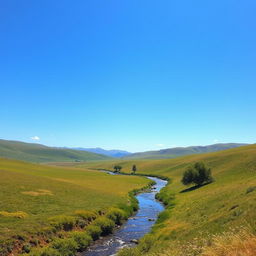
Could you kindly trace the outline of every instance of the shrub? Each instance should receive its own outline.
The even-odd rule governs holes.
[[[100,227],[102,231],[102,235],[107,235],[111,233],[112,233],[113,229],[115,225],[115,223],[111,220],[105,217],[101,217],[97,218],[94,222],[94,226],[95,225]]]
[[[86,249],[92,241],[91,235],[90,237],[86,232],[76,231],[74,231],[69,233],[69,237],[74,239],[78,246],[77,250],[82,251]]]
[[[31,256],[61,256],[61,254],[56,250],[52,248],[47,247],[40,249],[36,249],[32,251],[32,252],[27,255]]]
[[[73,229],[75,225],[76,222],[74,217],[62,215],[58,216],[57,216],[49,218],[50,224],[51,225],[58,230],[63,230],[68,231]]]
[[[106,217],[114,221],[115,223],[119,225],[122,224],[122,221],[127,219],[128,217],[124,210],[123,210],[116,208],[112,207],[114,208],[110,208],[108,212],[106,213]]]
[[[88,227],[87,225],[86,231],[92,238],[93,240],[97,240],[100,236],[102,232],[102,231],[100,227],[95,225],[89,225]]]
[[[130,201],[131,212],[130,214],[134,213],[133,212],[138,210],[139,208],[138,201],[135,196],[137,192],[137,190],[133,190],[135,191],[129,192],[129,197],[130,197],[129,201]]]
[[[181,181],[184,185],[189,185],[193,183],[197,185],[201,185],[204,183],[208,183],[213,181],[213,179],[211,175],[211,169],[206,167],[204,163],[202,162],[198,162],[193,165],[195,166],[191,166],[184,172],[183,177]]]
[[[77,210],[76,212],[75,210],[75,215],[83,219],[88,221],[89,222],[95,220],[97,217],[97,213],[93,212],[94,211],[82,210]]]
[[[22,252],[29,253],[31,249],[31,245],[29,244],[24,244],[22,248]]]
[[[138,247],[138,248],[140,251],[145,253],[149,251],[154,245],[157,239],[154,235],[147,235],[145,236],[141,239],[140,240]]]
[[[61,256],[71,256],[75,255],[76,252],[78,248],[78,244],[77,243],[74,239],[75,238],[67,238],[63,239],[57,238],[59,239],[55,239],[51,245],[51,247],[55,249],[59,252]]]
[[[256,186],[250,186],[252,187],[248,187],[247,191],[246,189],[246,194],[250,193],[256,190]]]
[[[158,193],[157,193],[155,197],[160,201],[164,203],[164,205],[169,206],[167,207],[172,206],[174,205],[174,201],[175,197],[174,193],[171,191],[166,187],[164,188]]]
[[[156,241],[156,238],[152,235],[147,235],[141,239],[140,240],[138,246],[137,246],[133,248],[125,248],[121,250],[118,252],[118,256],[141,256],[146,254],[154,245]]]
[[[88,221],[80,218],[79,217],[76,221],[76,225],[82,229],[86,227],[88,225]]]

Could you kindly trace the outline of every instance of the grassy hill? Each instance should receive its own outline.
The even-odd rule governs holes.
[[[49,147],[43,145],[31,143],[27,143],[15,141],[0,140],[0,157],[21,160],[31,162],[35,162],[39,163],[44,162],[71,162],[80,161],[101,160],[105,160],[111,158],[104,155],[96,154],[91,152],[68,149]]]
[[[227,143],[223,144],[216,144],[205,146],[200,146],[180,147],[164,149],[156,151],[149,151],[136,153],[129,155],[124,158],[129,159],[160,159],[173,158],[186,155],[199,154],[224,150],[242,146],[244,146],[247,144],[235,143]]]
[[[56,235],[57,227],[51,229],[49,218],[55,216],[61,215],[58,220],[60,225],[73,225],[76,211],[87,210],[84,215],[88,216],[88,210],[105,212],[109,207],[121,204],[129,204],[128,192],[134,189],[138,189],[148,184],[148,180],[142,177],[120,176],[115,176],[96,171],[90,171],[81,168],[61,167],[52,167],[44,165],[40,165],[13,160],[0,159],[0,255],[7,255],[6,250],[10,248],[14,251],[12,255],[18,255],[18,249],[21,249],[21,245],[30,241],[30,245],[41,241],[41,244],[45,244],[47,240],[52,239]],[[75,219],[75,225],[87,224],[88,220],[84,219]],[[4,244],[9,241],[10,245]],[[43,236],[47,237],[44,241]]]
[[[252,145],[211,153],[186,156],[173,159],[159,160],[140,160],[124,161],[89,164],[86,167],[95,168],[112,168],[113,164],[119,164],[123,166],[123,171],[130,172],[132,164],[136,164],[139,173],[168,176],[171,180],[166,188],[161,192],[160,196],[167,205],[166,209],[161,215],[151,234],[146,236],[136,249],[126,250],[119,254],[125,256],[149,255],[174,256],[202,255],[207,256],[222,256],[255,255],[256,247],[256,171],[256,145]],[[212,168],[212,172],[215,182],[186,192],[182,192],[188,188],[180,183],[183,173],[186,168],[197,161],[202,161]]]

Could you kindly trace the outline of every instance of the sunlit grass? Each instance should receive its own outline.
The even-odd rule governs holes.
[[[255,189],[256,183],[256,145],[252,145],[213,153],[180,157],[175,159],[159,160],[140,160],[122,161],[99,163],[92,163],[85,165],[89,168],[100,168],[111,169],[114,164],[122,165],[122,171],[129,173],[133,164],[136,164],[138,173],[160,175],[168,176],[171,180],[165,192],[169,194],[170,200],[175,206],[170,206],[166,211],[166,217],[153,228],[153,236],[157,238],[149,252],[158,254],[162,249],[172,245],[172,251],[179,250],[177,244],[186,244],[190,242],[194,239],[201,241],[207,236],[211,242],[211,236],[221,234],[232,227],[243,227],[250,225],[254,230],[256,227],[256,193]],[[186,187],[180,182],[183,173],[187,167],[198,161],[202,161],[212,169],[212,174],[215,181],[212,183],[189,192],[181,193]],[[123,255],[147,255],[136,249],[137,253]],[[201,250],[193,253],[193,255],[201,254]],[[173,255],[162,253],[161,255]],[[175,199],[171,198],[175,195]]]
[[[87,210],[103,210],[115,205],[122,203],[128,203],[128,192],[145,186],[148,182],[145,178],[124,176],[115,176],[97,171],[92,171],[82,168],[60,167],[52,167],[44,165],[37,165],[14,160],[0,159],[0,240],[5,240],[11,237],[20,234],[31,234],[41,229],[48,221],[49,217],[65,214],[66,215],[73,215],[77,212]]]

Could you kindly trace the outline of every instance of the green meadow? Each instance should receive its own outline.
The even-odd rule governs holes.
[[[23,240],[28,240],[32,237],[37,237],[42,230],[49,228],[49,218],[56,216],[74,216],[74,212],[85,211],[83,210],[104,213],[108,208],[122,204],[129,204],[130,197],[127,194],[134,189],[140,189],[148,184],[148,180],[142,177],[120,176],[115,176],[105,173],[97,171],[92,171],[85,168],[63,167],[56,167],[44,165],[40,165],[13,160],[9,160],[1,158],[0,163],[0,238],[1,244],[0,248],[5,246],[6,241],[17,243],[14,246],[14,255],[21,251],[17,248],[15,252],[15,246],[19,247]],[[8,255],[3,253],[0,249],[0,255]]]
[[[117,164],[123,166],[122,171],[130,173],[132,164],[136,164],[138,170],[138,174],[148,174],[168,177],[170,180],[168,186],[162,190],[158,196],[166,205],[166,210],[160,214],[159,219],[152,232],[143,239],[137,248],[123,251],[120,255],[188,255],[224,255],[256,255],[250,252],[251,249],[255,254],[256,246],[254,233],[256,229],[256,144],[218,152],[187,156],[173,159],[159,160],[152,160],[122,161],[98,163],[90,163],[86,164],[86,168],[99,169],[111,169],[113,165]],[[204,186],[190,190],[180,182],[183,174],[187,167],[199,161],[202,161],[211,168],[214,182]],[[250,247],[246,248],[246,241],[247,237],[251,242],[254,238],[254,248]],[[225,248],[237,239],[234,248]],[[240,249],[244,254],[236,254]],[[240,231],[242,238],[239,238]]]

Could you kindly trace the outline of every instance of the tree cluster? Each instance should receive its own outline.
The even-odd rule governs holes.
[[[211,169],[205,166],[206,165],[202,162],[198,162],[191,166],[184,172],[183,177],[181,181],[184,185],[191,185],[189,184],[201,185],[205,183],[209,183],[213,181],[213,179],[211,173]]]

